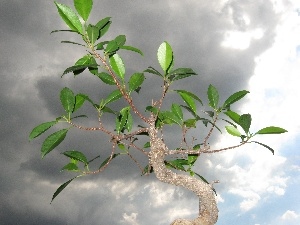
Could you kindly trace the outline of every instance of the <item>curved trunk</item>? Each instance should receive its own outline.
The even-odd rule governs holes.
[[[166,168],[164,161],[165,156],[165,152],[167,148],[162,140],[158,135],[158,131],[155,127],[155,121],[153,117],[152,120],[149,124],[149,132],[151,147],[151,151],[149,152],[150,164],[153,168],[155,174],[158,179],[163,182],[178,186],[182,186],[194,192],[199,198],[199,216],[193,220],[177,219],[170,225],[213,225],[217,222],[218,216],[218,211],[217,207],[214,193],[211,187],[206,183],[201,180],[195,178],[190,176],[186,175],[177,174],[170,170]]]

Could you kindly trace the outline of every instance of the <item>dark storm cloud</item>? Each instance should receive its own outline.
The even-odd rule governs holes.
[[[62,87],[69,86],[76,92],[86,93],[96,100],[108,94],[113,89],[101,85],[98,79],[88,74],[80,75],[75,80],[70,73],[61,79],[60,76],[64,69],[70,66],[85,53],[80,47],[60,44],[61,40],[77,40],[73,34],[59,33],[50,35],[51,30],[67,28],[59,17],[53,1],[25,0],[27,1],[1,1],[0,6],[0,33],[1,37],[0,50],[0,76],[1,152],[0,167],[2,172],[1,179],[0,221],[4,224],[42,224],[48,225],[73,224],[117,224],[122,222],[122,213],[139,212],[138,221],[142,224],[152,224],[151,219],[159,221],[157,217],[164,221],[160,214],[163,208],[152,208],[154,214],[148,215],[150,189],[144,190],[144,186],[155,180],[153,176],[149,179],[141,177],[135,164],[127,158],[117,158],[106,171],[98,176],[83,178],[64,192],[53,204],[49,205],[52,194],[59,185],[72,175],[57,172],[67,161],[61,158],[60,152],[70,148],[77,148],[88,151],[87,155],[92,158],[100,153],[103,160],[110,152],[108,141],[105,136],[101,136],[97,133],[83,134],[77,131],[71,132],[66,143],[62,144],[60,148],[41,161],[39,151],[43,138],[28,143],[28,134],[33,127],[42,122],[52,120],[62,113],[59,98],[59,92]],[[193,68],[200,75],[183,87],[198,93],[205,94],[207,86],[211,83],[218,87],[222,94],[228,95],[235,91],[246,88],[249,77],[254,73],[254,58],[272,45],[278,16],[274,13],[270,1],[231,1],[222,6],[205,1],[127,1],[107,0],[95,1],[91,21],[95,22],[102,17],[111,16],[113,23],[106,39],[113,38],[119,34],[125,34],[129,44],[142,49],[146,56],[142,57],[129,53],[121,53],[125,60],[128,72],[142,71],[150,65],[159,68],[156,59],[156,52],[159,45],[166,40],[172,45],[175,55],[175,66]],[[261,27],[265,32],[261,39],[252,41],[250,47],[244,50],[228,49],[220,46],[226,31],[235,30],[245,31]],[[136,188],[116,200],[115,193],[111,192],[114,179],[129,184],[136,182]],[[141,98],[137,100],[138,104],[148,105],[152,99],[148,96],[155,96],[147,87],[157,84],[157,79],[151,80],[149,75],[141,92]],[[100,186],[87,190],[75,187],[89,181]],[[143,166],[148,163],[142,155],[137,155]],[[243,19],[244,12],[251,19],[250,26]],[[182,199],[192,198],[192,194],[184,192]],[[137,195],[128,201],[128,196],[132,191]],[[175,203],[189,202],[175,198]],[[62,2],[72,6],[72,0]],[[90,107],[83,113],[92,113]],[[91,116],[92,122],[97,118]],[[170,101],[175,97],[171,96]]]

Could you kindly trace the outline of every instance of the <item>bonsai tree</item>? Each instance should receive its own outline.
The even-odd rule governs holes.
[[[163,42],[158,48],[157,57],[160,68],[158,69],[150,66],[143,71],[128,75],[121,55],[125,53],[124,50],[143,55],[142,51],[126,44],[126,35],[119,35],[112,40],[105,40],[104,36],[111,26],[111,18],[107,17],[100,20],[95,24],[87,23],[93,4],[93,0],[74,0],[74,5],[77,13],[68,6],[60,3],[55,2],[59,14],[70,30],[56,30],[51,33],[66,31],[81,37],[84,42],[78,43],[67,41],[62,42],[82,46],[84,52],[82,57],[76,60],[75,64],[64,71],[61,77],[73,73],[75,77],[86,71],[99,78],[99,86],[107,85],[111,87],[111,91],[105,98],[97,99],[91,99],[88,95],[81,93],[76,94],[68,87],[63,88],[60,93],[60,99],[64,113],[52,121],[43,123],[35,127],[29,135],[30,140],[42,135],[44,132],[58,124],[65,124],[65,128],[56,131],[45,138],[41,148],[42,159],[66,139],[67,134],[73,129],[79,129],[83,131],[96,131],[106,135],[111,147],[111,155],[104,160],[97,156],[88,160],[84,152],[72,150],[64,151],[61,156],[70,160],[61,170],[70,171],[78,174],[60,186],[53,195],[51,202],[75,179],[83,176],[100,173],[105,170],[116,157],[127,156],[139,167],[143,175],[154,173],[158,180],[172,185],[181,186],[195,193],[199,199],[199,216],[193,220],[177,219],[170,224],[174,225],[186,224],[203,225],[212,225],[216,223],[218,218],[218,210],[215,197],[216,193],[213,184],[220,181],[209,182],[203,177],[192,169],[200,155],[230,150],[247,144],[254,143],[266,148],[274,154],[274,149],[264,144],[253,140],[257,135],[270,134],[278,134],[288,132],[283,128],[272,126],[266,127],[254,132],[250,131],[252,118],[250,114],[244,114],[240,115],[232,110],[232,105],[250,93],[245,90],[238,91],[229,96],[224,102],[220,102],[218,90],[211,84],[207,90],[208,106],[211,110],[206,110],[201,99],[195,94],[185,89],[172,89],[173,84],[198,75],[192,68],[176,68],[173,50],[168,42]],[[239,139],[238,143],[218,149],[210,148],[209,140],[215,131],[222,132],[218,125],[220,121],[227,123],[226,131]],[[156,99],[150,97],[142,101],[149,103],[145,109],[140,109],[135,100],[138,95],[132,93],[139,93],[143,91],[142,86],[146,76],[151,80],[154,76],[160,79],[161,84],[156,87],[151,87],[156,93],[160,93],[160,97]],[[181,130],[180,144],[175,148],[168,148],[163,137],[163,131],[168,126],[173,126]],[[80,126],[77,120],[87,121],[87,116],[79,113],[84,104],[91,104],[99,120],[94,127]],[[145,166],[140,163],[132,152],[133,148],[139,151],[149,160]],[[165,104],[166,96],[170,93],[175,93],[180,101]],[[190,131],[196,129],[207,133],[202,140],[192,136]],[[115,121],[108,121],[109,126],[103,123],[109,113],[114,117]],[[202,106],[203,110],[197,109],[198,105]],[[113,102],[121,102],[121,104],[110,104]],[[176,159],[167,156],[176,155]]]

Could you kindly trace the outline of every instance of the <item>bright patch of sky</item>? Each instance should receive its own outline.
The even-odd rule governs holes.
[[[300,183],[299,177],[290,177],[289,172],[283,172],[284,168],[289,167],[288,171],[292,173],[299,173],[299,164],[286,164],[292,160],[287,157],[296,157],[293,155],[286,155],[289,149],[287,143],[293,143],[295,149],[299,143],[294,140],[300,140],[300,121],[295,113],[299,112],[299,105],[300,93],[299,89],[300,79],[300,18],[299,13],[300,1],[295,1],[293,6],[290,4],[286,5],[279,1],[273,2],[277,12],[282,14],[282,19],[277,28],[277,34],[272,47],[261,55],[256,58],[256,68],[254,73],[249,82],[249,89],[250,93],[246,104],[239,113],[251,113],[253,120],[251,132],[256,132],[257,130],[270,125],[279,126],[288,130],[288,133],[281,135],[280,138],[275,135],[257,137],[256,140],[268,144],[276,150],[274,156],[266,149],[260,146],[250,145],[236,151],[228,152],[222,155],[226,165],[219,165],[216,167],[218,171],[226,171],[227,177],[231,177],[229,193],[234,195],[232,196],[228,195],[223,196],[225,202],[231,202],[235,196],[239,196],[240,211],[246,213],[251,213],[263,205],[266,199],[274,197],[279,198],[285,195],[289,184],[292,182]],[[263,34],[262,30],[257,29],[253,31],[229,31],[225,36],[222,45],[223,47],[243,50],[248,48],[252,40],[256,38],[259,39]],[[287,224],[299,224],[300,220],[300,216],[299,205],[291,204],[282,204],[277,206],[280,207],[277,220],[270,223],[280,225]],[[220,147],[233,142],[235,138],[225,137],[220,140]],[[241,164],[237,163],[241,157],[247,157],[247,161]],[[289,193],[298,191],[296,189],[290,188]],[[252,22],[245,19],[245,24]],[[294,159],[293,163],[298,163]],[[244,214],[243,218],[248,218]]]

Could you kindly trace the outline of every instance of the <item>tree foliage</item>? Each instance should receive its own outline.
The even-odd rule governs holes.
[[[84,131],[97,131],[107,134],[111,141],[111,155],[104,159],[98,155],[89,160],[83,151],[71,150],[63,151],[62,156],[68,158],[68,162],[61,170],[78,174],[60,186],[53,195],[52,201],[76,178],[83,176],[102,172],[115,158],[123,155],[128,156],[137,164],[143,175],[154,172],[158,179],[171,184],[183,186],[195,192],[199,197],[208,195],[207,202],[204,196],[201,200],[201,204],[215,204],[211,192],[216,193],[214,189],[203,176],[194,171],[193,167],[202,153],[214,153],[229,150],[250,143],[256,143],[269,150],[274,154],[274,150],[267,145],[253,140],[257,135],[268,134],[280,134],[288,131],[280,127],[272,126],[262,128],[255,132],[251,132],[252,116],[248,113],[240,115],[232,109],[232,105],[239,101],[249,93],[246,89],[233,93],[221,104],[219,92],[215,86],[209,85],[207,92],[208,106],[212,111],[199,110],[199,105],[203,108],[203,101],[197,94],[185,89],[171,90],[172,84],[197,75],[192,68],[176,68],[173,49],[169,43],[165,41],[158,47],[157,58],[160,69],[150,66],[143,71],[137,72],[130,75],[126,72],[126,67],[121,55],[128,51],[142,55],[142,51],[135,47],[126,45],[126,35],[119,35],[111,40],[103,39],[111,25],[111,17],[106,17],[93,24],[88,23],[88,19],[93,6],[93,0],[74,0],[75,12],[70,6],[55,2],[59,14],[70,30],[56,30],[52,32],[66,31],[81,36],[83,43],[78,43],[67,41],[61,42],[82,46],[84,54],[62,73],[61,78],[72,73],[75,77],[79,75],[88,76],[84,71],[89,71],[91,75],[99,78],[99,86],[109,85],[113,90],[105,98],[93,100],[87,95],[83,93],[78,93],[65,86],[60,93],[60,100],[64,113],[52,121],[42,123],[34,128],[29,136],[30,140],[38,137],[48,130],[62,123],[66,124],[65,128],[57,130],[45,138],[41,148],[41,154],[42,158],[48,155],[67,138],[67,134],[73,129],[80,129]],[[160,99],[144,100],[150,102],[143,112],[137,109],[132,93],[139,93],[144,83],[145,78],[151,78],[152,75],[160,78],[162,85],[155,88],[162,93]],[[219,149],[211,149],[208,141],[215,130],[222,130],[216,125],[221,121],[228,123],[224,128],[228,133],[240,139],[239,144]],[[176,149],[170,150],[164,143],[160,133],[166,126],[176,126],[182,131],[181,144]],[[86,116],[78,113],[85,104],[91,104],[97,114],[99,122],[95,127],[86,127],[78,125],[76,121]],[[217,212],[204,212],[200,210],[198,218],[194,220],[194,224],[214,224],[217,219]],[[196,138],[188,138],[187,133],[193,129],[208,129],[204,140],[195,142]],[[182,101],[172,103],[169,109],[164,108],[164,98],[171,92],[176,92]],[[115,124],[114,129],[104,126],[102,120],[104,114],[111,114],[115,116]],[[142,166],[134,157],[133,149],[140,151],[149,159],[149,164]],[[193,182],[203,186],[206,191],[202,193],[189,187],[189,182]],[[122,108],[115,107],[111,109],[111,103],[122,99],[128,104]],[[188,175],[180,175],[169,178],[163,177],[162,174],[176,174],[169,171],[183,171]],[[138,141],[141,134],[150,140],[142,144]],[[166,160],[164,155],[175,155],[179,156],[174,160]],[[184,220],[176,220],[171,224],[189,224]],[[180,182],[178,176],[183,176],[187,183]],[[92,164],[97,167],[94,171],[89,168]],[[214,216],[206,218],[206,214]]]

